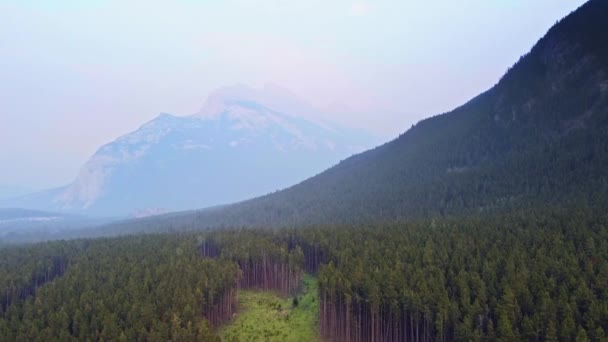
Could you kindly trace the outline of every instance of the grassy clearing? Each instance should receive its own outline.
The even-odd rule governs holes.
[[[286,299],[282,298],[271,292],[253,291],[239,291],[240,312],[234,320],[220,331],[222,341],[229,342],[238,341],[242,342],[249,341],[281,341],[306,342],[319,340],[318,333],[318,311],[319,305],[316,279],[306,274],[303,280],[303,291],[297,295],[297,306],[294,297]]]

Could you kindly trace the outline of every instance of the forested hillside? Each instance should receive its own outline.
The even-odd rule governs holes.
[[[608,1],[591,0],[558,23],[489,90],[451,112],[423,120],[393,141],[345,160],[334,167],[291,188],[259,198],[222,208],[184,214],[180,221],[175,216],[160,223],[186,227],[193,223],[211,226],[282,226],[325,223],[354,223],[401,220],[411,218],[499,212],[539,205],[566,206],[573,205],[608,206],[608,34]],[[130,224],[134,230],[145,228]]]

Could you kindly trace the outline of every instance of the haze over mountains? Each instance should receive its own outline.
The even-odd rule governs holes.
[[[208,207],[240,201],[235,204],[153,219],[164,230],[168,221],[201,226],[287,226],[294,225],[359,223],[492,212],[538,206],[598,205],[606,202],[608,155],[608,36],[608,3],[597,0],[590,1],[558,23],[490,89],[453,111],[421,121],[396,139],[376,148],[351,157],[315,176],[320,171],[370,143],[368,138],[301,118],[315,110],[277,86],[256,90],[241,86],[222,89],[211,95],[201,110],[193,116],[179,117],[163,114],[135,131],[103,147],[86,163],[77,179],[69,186],[21,198],[9,206],[55,210],[82,211],[90,214],[161,213],[165,211]],[[136,231],[139,223],[149,226],[150,220],[126,223]],[[292,185],[290,188],[249,200],[244,200]]]
[[[171,211],[206,207],[238,201],[287,187],[321,171],[342,159],[373,145],[373,139],[359,132],[304,118],[321,114],[286,90],[269,84],[263,89],[254,89],[244,86],[222,88],[211,94],[199,112],[190,116],[179,117],[163,113],[137,130],[101,147],[84,165],[75,180],[67,186],[0,202],[0,206],[69,212],[100,216],[145,215]]]
[[[549,206],[605,206],[608,202],[608,43],[608,1],[592,0],[559,22],[489,90],[453,111],[424,120],[391,142],[347,159],[322,173],[283,191],[229,206],[148,221],[131,222],[114,229],[152,230],[180,226],[211,226],[297,226],[315,224],[356,224],[418,218],[473,214]]]

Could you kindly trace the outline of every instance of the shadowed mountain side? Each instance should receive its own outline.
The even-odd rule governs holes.
[[[608,2],[592,0],[558,23],[524,56],[510,69],[494,87],[453,111],[424,120],[391,142],[347,159],[324,172],[283,191],[227,206],[157,217],[144,221],[132,221],[108,228],[116,232],[131,231],[187,229],[229,226],[256,226],[265,227],[322,224],[356,224],[435,216],[446,216],[486,213],[541,206],[593,206],[608,207],[608,123],[608,36],[603,33],[608,31]]]

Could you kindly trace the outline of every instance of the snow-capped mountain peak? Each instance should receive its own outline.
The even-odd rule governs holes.
[[[221,88],[211,94],[197,114],[181,117],[163,113],[137,129],[103,146],[84,164],[75,180],[65,187],[22,198],[22,202],[10,203],[20,207],[50,210],[84,211],[90,214],[111,215],[126,214],[151,208],[165,208],[172,210],[197,208],[242,200],[286,187],[317,173],[364,147],[370,147],[372,140],[367,137],[351,135],[347,130],[332,128],[305,118],[315,110],[285,89],[271,85],[260,89],[238,86]]]

